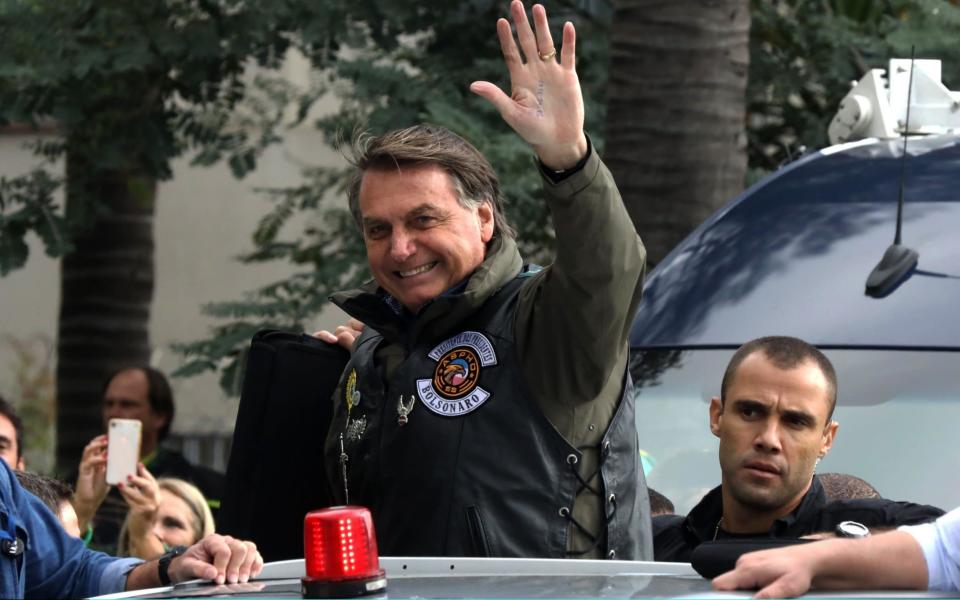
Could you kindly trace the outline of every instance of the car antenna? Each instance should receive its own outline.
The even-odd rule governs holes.
[[[866,283],[865,294],[874,298],[882,298],[888,295],[898,287],[907,278],[918,262],[918,252],[901,244],[902,215],[904,200],[905,169],[907,158],[907,143],[909,132],[910,113],[914,67],[914,49],[912,45],[911,49],[910,70],[905,121],[903,136],[903,150],[901,158],[901,164],[895,238],[893,244],[887,248],[881,260],[868,276]]]

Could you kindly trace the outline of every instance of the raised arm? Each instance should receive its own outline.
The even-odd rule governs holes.
[[[509,9],[516,28],[516,42],[506,19],[497,21],[497,32],[512,84],[510,97],[490,82],[473,82],[471,89],[491,102],[510,126],[533,147],[544,166],[555,171],[569,170],[560,181],[544,179],[544,195],[550,209],[557,239],[555,262],[525,289],[517,314],[517,337],[525,375],[537,403],[563,434],[572,435],[578,421],[591,415],[575,414],[567,408],[588,404],[602,396],[604,406],[615,406],[620,397],[630,321],[640,295],[644,264],[644,251],[612,178],[597,156],[589,157],[579,170],[574,170],[590,149],[584,131],[584,103],[575,67],[576,34],[572,23],[565,23],[559,61],[543,6],[533,6],[534,31],[519,0],[515,0]],[[560,413],[550,407],[563,407]]]
[[[558,51],[552,39],[544,7],[538,4],[533,7],[535,30],[531,28],[522,1],[514,0],[509,8],[516,28],[519,47],[514,39],[510,24],[505,18],[497,21],[497,33],[511,81],[510,96],[490,82],[478,81],[471,84],[471,90],[493,104],[507,123],[528,143],[532,146],[543,164],[557,172],[575,166],[586,154],[588,147],[583,129],[584,119],[583,99],[575,67],[575,48],[576,34],[573,24],[568,22],[564,24],[562,46]]]
[[[99,507],[110,490],[105,480],[107,439],[107,435],[98,435],[84,449],[78,471],[78,475],[72,502],[78,517],[78,525],[81,532],[85,532]]]

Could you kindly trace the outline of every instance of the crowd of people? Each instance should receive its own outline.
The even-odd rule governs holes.
[[[75,479],[74,504],[80,527],[94,548],[112,552],[117,552],[121,529],[132,515],[136,520],[132,525],[135,531],[143,531],[145,519],[155,519],[162,496],[158,491],[156,477],[181,480],[198,488],[208,513],[219,508],[224,482],[223,475],[206,467],[189,463],[181,454],[161,445],[171,429],[175,413],[175,403],[170,384],[164,374],[148,365],[129,368],[122,368],[107,377],[102,394],[102,421],[105,432],[111,418],[135,419],[141,422],[140,471],[127,482],[112,487],[106,484],[106,463],[107,437],[105,433],[94,438],[84,449]]]
[[[155,477],[145,465],[154,464],[156,472],[201,473],[198,483],[218,474],[189,464],[179,455],[156,447],[157,433],[168,431],[173,417],[173,400],[164,376],[150,367],[134,367],[113,373],[106,381],[103,406],[104,425],[117,416],[141,419],[145,439],[136,472],[115,486],[106,485],[106,437],[98,436],[84,451],[75,485],[30,471],[24,457],[23,423],[11,404],[0,397],[0,598],[60,598],[83,597],[162,585],[202,577],[221,582],[243,582],[260,572],[263,562],[254,543],[216,534],[209,501],[196,485],[175,477]],[[149,386],[130,386],[115,396],[117,380],[161,381],[162,394],[151,392]],[[119,495],[123,504],[103,510],[111,491]],[[112,549],[119,559],[96,550],[97,541]],[[114,540],[107,537],[111,524],[119,522]]]
[[[773,336],[751,341],[736,351],[709,407],[709,429],[719,439],[719,483],[686,515],[674,515],[671,500],[647,488],[636,435],[636,400],[627,366],[629,328],[642,291],[646,254],[611,176],[584,130],[584,106],[576,72],[576,32],[565,23],[560,46],[553,42],[544,7],[533,6],[533,27],[520,0],[512,1],[510,21],[499,19],[497,32],[510,79],[509,94],[487,81],[470,85],[533,150],[556,235],[556,260],[544,269],[524,264],[503,207],[502,187],[491,165],[473,145],[442,126],[418,125],[356,140],[348,202],[366,246],[372,282],[331,298],[352,318],[347,325],[315,336],[350,350],[351,358],[332,397],[333,415],[325,446],[325,470],[336,502],[367,505],[373,513],[382,553],[396,555],[564,557],[686,561],[701,544],[732,538],[868,537],[864,540],[833,539],[741,558],[734,573],[716,578],[716,589],[763,588],[762,595],[793,595],[813,585],[957,588],[958,515],[929,506],[885,499],[850,478],[822,478],[814,474],[818,463],[837,442],[837,377],[826,355],[799,339]],[[235,582],[257,575],[263,563],[253,544],[214,534],[223,477],[163,447],[174,418],[173,396],[165,376],[150,367],[136,366],[112,373],[103,388],[103,419],[132,418],[142,422],[141,458],[135,473],[115,486],[106,485],[107,437],[97,436],[84,448],[72,492],[64,483],[24,471],[22,424],[8,404],[0,401],[0,512],[3,516],[0,597],[66,597],[92,595],[198,577]],[[864,574],[882,568],[885,576],[872,581]],[[129,557],[115,559],[86,546]]]
[[[212,506],[219,507],[218,494],[223,485],[223,475],[203,466],[192,465],[180,454],[159,445],[170,430],[175,407],[169,382],[162,373],[146,365],[120,369],[106,379],[103,393],[102,414],[104,430],[112,418],[133,418],[142,423],[139,464],[136,472],[114,487],[106,483],[107,435],[98,435],[84,448],[73,487],[64,481],[25,470],[22,421],[10,404],[0,397],[0,455],[15,473],[21,485],[43,501],[59,518],[68,534],[82,539],[87,546],[121,556],[153,559],[174,547],[192,545],[215,530]]]

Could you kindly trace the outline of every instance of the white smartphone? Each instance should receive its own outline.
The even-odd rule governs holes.
[[[108,440],[107,459],[106,482],[112,485],[126,481],[128,476],[136,473],[136,469],[140,454],[141,432],[142,422],[135,419],[110,419],[108,425]]]

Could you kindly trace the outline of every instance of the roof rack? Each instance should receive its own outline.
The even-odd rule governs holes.
[[[906,117],[911,65],[911,59],[890,59],[888,71],[889,76],[885,76],[884,69],[872,69],[858,82],[851,82],[852,88],[840,103],[838,111],[828,127],[828,136],[831,144],[840,144],[866,138],[895,139],[905,135],[925,135],[949,133],[960,130],[960,92],[952,92],[941,83],[941,60],[915,60],[910,125],[910,131],[904,131]]]

